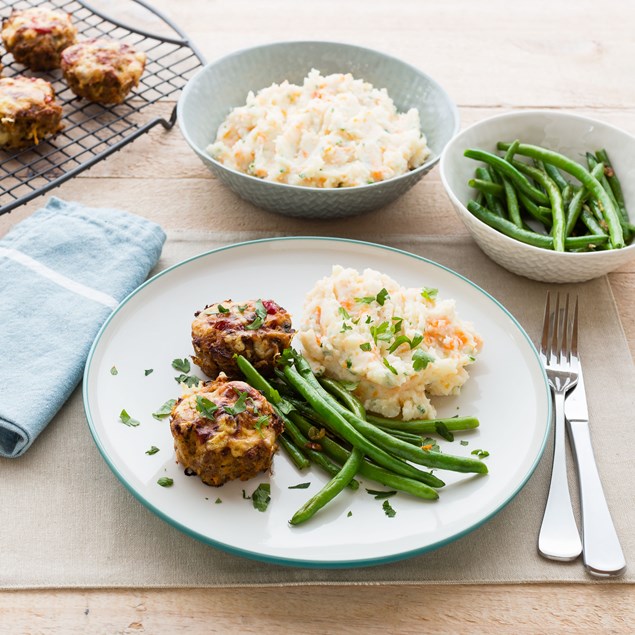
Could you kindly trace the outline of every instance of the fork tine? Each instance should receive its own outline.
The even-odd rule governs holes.
[[[578,322],[579,324],[578,315],[578,297],[576,294],[574,309],[573,321],[571,341],[571,357],[574,361],[578,362]]]
[[[550,293],[548,290],[546,298],[545,310],[543,322],[543,328],[540,349],[540,353],[548,357],[549,353],[548,349],[549,345],[550,319]]]
[[[558,344],[558,340],[560,328],[559,324],[560,320],[560,294],[559,291],[556,295],[556,301],[553,318],[553,329],[550,347],[549,356],[552,361],[558,361],[560,356],[560,350]]]
[[[560,362],[565,361],[570,364],[570,349],[568,333],[569,315],[569,295],[568,292],[565,296],[564,306],[562,318],[562,331],[560,347]]]

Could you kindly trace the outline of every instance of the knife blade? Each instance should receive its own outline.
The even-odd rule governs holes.
[[[588,405],[581,366],[577,385],[569,394],[565,401],[565,415],[578,475],[582,522],[583,561],[588,573],[601,577],[614,577],[623,574],[626,568],[626,563],[605,497],[595,459],[590,435]]]

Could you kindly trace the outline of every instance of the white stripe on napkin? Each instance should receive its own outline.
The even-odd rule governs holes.
[[[116,299],[109,295],[75,281],[50,268],[36,260],[17,250],[10,248],[0,247],[0,257],[4,256],[17,262],[55,283],[68,290],[100,303],[113,309],[117,307],[119,303]]]

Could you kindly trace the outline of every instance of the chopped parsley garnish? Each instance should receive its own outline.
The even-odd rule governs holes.
[[[173,479],[168,477],[162,477],[157,480],[158,484],[163,487],[171,487],[173,484]]]
[[[392,337],[393,333],[389,322],[385,321],[377,326],[371,326],[369,330],[375,344],[377,344],[378,340],[385,341],[389,341]]]
[[[489,456],[489,452],[481,449],[476,449],[471,452],[472,455],[476,455],[479,459],[485,458]]]
[[[258,418],[254,425],[255,429],[259,432],[260,436],[264,438],[264,435],[261,428],[268,426],[270,423],[270,415],[263,415]]]
[[[467,440],[461,440],[460,443],[462,446],[466,446],[470,444],[469,443]]]
[[[395,375],[399,374],[398,373],[396,369],[390,364],[386,358],[384,358],[383,361],[384,366],[386,366],[390,371],[392,373]]]
[[[177,358],[172,361],[172,367],[176,370],[182,373],[189,373],[191,367],[188,359],[186,358],[181,359]]]
[[[430,363],[434,361],[434,357],[428,353],[420,349],[415,351],[412,357],[413,367],[414,371],[419,371],[425,369],[428,365]]]
[[[267,311],[260,299],[255,302],[256,308],[255,313],[256,317],[250,324],[245,327],[248,330],[256,330],[262,326],[267,315]]]
[[[305,483],[300,483],[296,485],[290,486],[289,485],[288,489],[306,489],[310,487],[311,483],[309,482],[303,482]]]
[[[342,322],[342,327],[340,331],[340,333],[343,333],[349,330],[352,330],[352,327],[345,322]]]
[[[350,511],[347,513],[347,517],[351,517],[352,515],[352,511]]]
[[[114,376],[115,376],[118,374],[118,370],[114,364],[110,370],[110,374]]]
[[[145,454],[149,455],[153,455],[159,452],[160,451],[157,447],[153,445],[147,450],[146,450]]]
[[[217,498],[215,501],[215,504],[220,504],[222,503],[222,499],[221,498]]]
[[[125,425],[131,427],[136,427],[140,425],[140,421],[133,418],[129,415],[125,409],[122,409],[120,416],[120,421]]]
[[[428,451],[441,452],[440,447],[437,442],[437,441],[429,437],[428,437],[423,440],[422,445],[422,449]]]
[[[438,421],[434,423],[436,431],[441,437],[450,442],[454,441],[454,435],[442,421]]]
[[[190,387],[194,387],[198,385],[202,381],[198,376],[182,374],[176,377],[175,376],[175,381],[180,384],[183,383]]]
[[[389,353],[393,353],[397,348],[403,344],[408,344],[412,348],[409,337],[402,335],[396,338],[388,350]]]
[[[345,361],[347,369],[351,369],[352,367],[352,361],[350,358]]]
[[[423,335],[416,333],[410,341],[410,348],[413,349],[417,347],[423,340]]]
[[[366,492],[374,497],[375,499],[380,500],[389,498],[395,495],[398,492],[394,490],[386,491],[366,489]]]
[[[244,304],[246,305],[241,305],[237,306],[237,308],[240,313],[244,313],[248,305]]]
[[[362,297],[358,297],[354,300],[358,303],[369,304],[375,300],[375,296],[366,296]]]
[[[400,317],[393,317],[392,320],[394,322],[393,329],[393,333],[397,333],[401,330],[404,319]]]
[[[145,369],[144,371],[144,375],[147,376],[153,373],[153,369]]]
[[[425,299],[429,301],[434,301],[436,298],[438,294],[438,289],[436,288],[427,288],[423,287],[421,292],[421,296]]]
[[[345,319],[350,319],[351,317],[350,315],[343,306],[340,306],[338,309],[338,313]]]
[[[266,511],[267,508],[271,499],[270,492],[270,483],[261,483],[256,489],[251,496],[253,507],[259,511],[262,512]]]
[[[360,349],[365,352],[369,352],[371,350],[372,346],[369,342],[367,342],[360,345]]]
[[[233,406],[223,406],[225,412],[233,416],[240,414],[246,410],[246,401],[250,394],[246,391],[238,391],[234,389],[234,391],[238,396],[237,400]]]
[[[225,307],[221,304],[218,304],[218,312],[224,314],[229,313],[230,311],[229,309]]]
[[[366,318],[365,322],[366,324],[370,324],[372,321],[372,319],[370,315],[367,315]]]
[[[392,518],[396,515],[396,511],[393,509],[388,500],[384,500],[382,507],[386,516],[390,518]]]
[[[214,413],[218,410],[218,406],[213,402],[207,398],[197,394],[196,399],[196,410],[203,415],[206,419],[214,419]]]
[[[390,298],[388,291],[384,288],[383,287],[377,295],[376,298],[377,303],[381,306],[383,306],[386,300]]]
[[[176,399],[170,399],[164,403],[158,410],[152,413],[153,418],[158,419],[156,420],[161,420],[165,418],[170,415],[172,409],[176,402]]]

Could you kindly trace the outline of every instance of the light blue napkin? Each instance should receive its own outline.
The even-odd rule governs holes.
[[[120,210],[91,208],[53,198],[47,205],[14,227],[0,242],[0,456],[15,457],[23,454],[60,408],[80,381],[89,349],[100,327],[119,302],[144,281],[159,258],[165,238],[163,230],[155,223]]]

